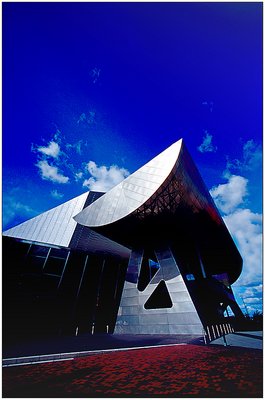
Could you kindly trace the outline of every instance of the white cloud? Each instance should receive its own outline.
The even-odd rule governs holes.
[[[52,197],[56,199],[60,199],[65,195],[59,192],[55,189],[54,190],[50,190],[52,191],[50,192]]]
[[[100,76],[101,70],[99,68],[95,67],[94,68],[90,70],[89,74],[93,83],[95,84],[98,80]]]
[[[8,194],[4,196],[3,197],[3,207],[2,220],[3,228],[6,229],[6,228],[10,223],[16,219],[17,220],[23,219],[30,218],[36,215],[37,213],[30,207],[29,206],[22,203],[16,199],[13,195]]]
[[[76,151],[76,153],[80,155],[82,154],[82,150],[81,148],[82,144],[82,140],[79,141],[73,145],[73,147]]]
[[[231,176],[227,176],[228,180],[228,183],[222,184],[214,187],[209,191],[214,200],[218,208],[224,213],[228,213],[236,209],[240,205],[244,202],[244,200],[248,193],[247,190],[247,186],[248,180],[241,176],[233,175],[229,175]]]
[[[65,176],[59,172],[57,167],[49,165],[47,161],[45,160],[39,160],[37,164],[36,165],[40,170],[40,172],[42,179],[47,180],[49,180],[53,182],[58,183],[64,184],[68,182],[70,178]]]
[[[77,154],[81,155],[82,153],[83,140],[79,140],[78,142],[72,144],[68,143],[66,144],[66,148],[68,149],[72,149],[71,148],[75,150]]]
[[[205,132],[205,136],[203,137],[203,141],[201,145],[196,148],[202,153],[209,152],[215,152],[217,151],[217,147],[212,144],[212,137],[214,136],[210,135],[206,130]]]
[[[257,307],[258,306],[253,307],[249,305],[247,305],[247,310],[249,315],[251,315],[256,312],[258,312],[256,311],[262,312],[262,303],[259,303],[261,304]],[[245,307],[243,310],[244,314],[245,312]]]
[[[95,117],[96,113],[93,111],[89,111],[87,115],[85,113],[81,113],[77,122],[78,126],[81,123],[93,124],[95,123]]]
[[[253,286],[248,287],[244,292],[245,297],[249,297],[262,296],[263,289],[263,285],[262,284],[258,284],[260,285]]]
[[[260,166],[262,161],[262,150],[260,145],[256,143],[255,143],[253,139],[247,141],[247,142],[243,144],[243,154],[242,161],[238,159],[233,159],[231,162],[227,156],[227,169],[229,170],[233,170],[246,171],[253,170]]]
[[[48,146],[38,146],[37,149],[39,152],[47,156],[53,157],[54,158],[58,158],[58,157],[60,153],[60,147],[57,142],[53,141],[52,141],[50,142],[49,142]]]
[[[224,214],[223,218],[238,248],[243,260],[243,267],[242,274],[233,286],[234,292],[244,313],[246,307],[242,301],[242,297],[246,303],[253,306],[246,306],[249,313],[262,309],[262,301],[261,297],[262,287],[260,283],[262,280],[262,215],[254,212],[244,206],[246,205],[245,199],[248,193],[247,188],[248,180],[241,176],[231,175],[227,175],[228,183],[219,185],[211,189],[210,192],[215,201],[218,208]]]
[[[101,191],[106,192],[119,183],[129,175],[129,171],[124,168],[120,168],[116,165],[111,165],[110,167],[102,166],[98,166],[94,161],[90,161],[87,165],[87,169],[91,176],[91,177],[83,182],[83,186],[88,188],[90,190]]]
[[[244,163],[248,168],[252,168],[258,164],[262,161],[262,151],[261,146],[260,146],[253,141],[255,140],[249,140],[244,144],[243,149],[243,155]]]
[[[81,113],[81,115],[80,115],[78,120],[77,123],[78,125],[83,122],[86,122],[87,118],[86,119],[86,114],[85,113]]]
[[[96,113],[93,111],[89,111],[89,116],[88,114],[87,122],[88,124],[92,124],[95,123],[95,117]]]
[[[261,300],[261,298],[246,298],[244,299],[245,303],[250,304],[258,304]]]
[[[261,281],[262,277],[262,215],[255,213],[248,209],[239,209],[225,216],[224,215],[224,220],[230,232],[238,246],[241,255],[243,259],[243,272],[236,284],[237,286],[251,284],[255,282]],[[258,292],[248,290],[248,295],[253,295]]]
[[[77,172],[79,173],[75,173],[75,180],[78,181],[78,180],[82,179],[83,176],[83,172]]]

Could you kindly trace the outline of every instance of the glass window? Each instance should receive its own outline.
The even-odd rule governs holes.
[[[46,246],[32,245],[30,249],[30,250],[29,254],[32,255],[40,256],[45,257],[47,256],[49,249],[50,248]]]
[[[235,317],[235,316],[230,306],[228,305],[224,313],[224,317]]]
[[[27,254],[28,250],[29,250],[30,244],[25,242],[15,242],[15,240],[12,244],[12,248],[16,255],[21,256],[21,257]]]
[[[43,257],[28,256],[26,259],[24,270],[29,273],[39,273],[42,271],[43,265],[45,261],[45,258]]]
[[[51,248],[50,256],[55,257],[66,258],[68,254],[68,250],[66,249],[60,248],[56,249],[58,248]]]
[[[193,274],[188,274],[187,273],[186,278],[188,281],[195,280],[195,278]]]
[[[44,271],[46,273],[58,275],[61,275],[65,263],[65,259],[56,258],[52,257],[49,257],[45,266]]]
[[[59,278],[57,277],[46,275],[44,275],[41,280],[39,286],[40,284],[40,290],[41,294],[50,294],[56,290],[59,282]]]

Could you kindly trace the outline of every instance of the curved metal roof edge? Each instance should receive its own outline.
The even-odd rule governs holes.
[[[158,190],[175,166],[182,149],[183,139],[178,140],[162,152],[141,167],[97,200],[73,217],[79,224],[93,228],[107,225],[117,221],[127,216],[133,212],[143,204]]]

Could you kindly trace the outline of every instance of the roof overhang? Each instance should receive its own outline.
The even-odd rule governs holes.
[[[165,243],[179,251],[186,246],[196,246],[208,269],[213,274],[227,272],[232,284],[239,276],[242,269],[242,259],[221,216],[218,211],[199,173],[182,140],[179,140],[112,189],[75,216],[74,219],[80,224],[86,226],[123,245],[130,248],[160,246]]]

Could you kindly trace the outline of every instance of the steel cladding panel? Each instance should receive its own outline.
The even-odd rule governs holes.
[[[174,305],[170,308],[145,309],[144,305],[157,286],[157,283],[150,283],[143,292],[138,291],[136,283],[126,282],[125,283],[114,333],[119,334],[139,333],[142,334],[169,334],[173,333],[190,334],[202,334],[202,324],[181,275],[179,275],[174,278],[166,281],[166,285],[173,304]]]
[[[150,198],[156,191],[167,177],[174,166],[182,145],[182,140],[179,140],[156,157],[151,160],[137,171],[129,176],[127,178],[89,206],[76,215],[75,220],[81,224],[89,227],[106,225],[118,220],[126,216],[134,211]],[[154,173],[150,174],[150,169]]]
[[[13,228],[9,229],[3,233],[6,236],[27,240],[35,242],[40,242],[67,247],[71,239],[77,224],[73,217],[77,212],[81,211],[85,203],[88,193],[85,193],[61,205],[39,215]]]

